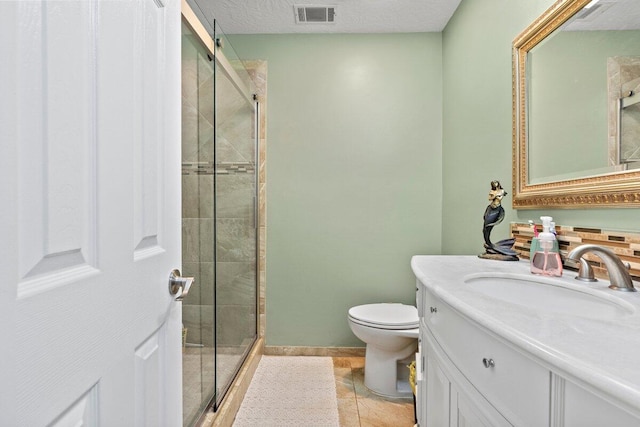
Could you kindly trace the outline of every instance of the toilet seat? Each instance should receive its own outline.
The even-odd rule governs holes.
[[[352,321],[361,325],[379,329],[397,330],[412,329],[418,328],[419,324],[418,313],[416,307],[397,303],[378,303],[376,304],[368,304],[353,307],[349,309],[348,316]]]

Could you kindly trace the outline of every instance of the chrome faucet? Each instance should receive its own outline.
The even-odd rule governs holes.
[[[580,262],[580,270],[576,279],[586,281],[594,281],[591,266],[581,257],[587,253],[592,253],[600,258],[605,265],[609,275],[610,283],[609,288],[620,291],[635,292],[636,290],[627,268],[613,251],[607,248],[592,244],[585,244],[574,249],[568,254],[567,259],[574,261]]]

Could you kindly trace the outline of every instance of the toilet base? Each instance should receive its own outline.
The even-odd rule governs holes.
[[[379,348],[374,347],[369,344],[366,349],[364,383],[367,388],[375,394],[388,398],[404,398],[411,399],[413,395],[409,383],[409,370],[407,366],[414,360],[414,355],[417,349],[417,340],[412,340],[412,342],[403,349],[399,351],[389,352]]]
[[[386,399],[399,400],[405,400],[409,401],[414,397],[411,388],[410,384],[408,380],[400,380],[396,382],[396,393],[392,395],[384,394],[378,392],[370,388],[365,386],[369,392],[376,395]]]

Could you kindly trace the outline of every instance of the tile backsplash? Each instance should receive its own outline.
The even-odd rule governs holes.
[[[563,262],[570,251],[583,244],[594,244],[609,248],[615,252],[625,264],[630,264],[629,272],[634,280],[640,280],[640,232],[616,231],[594,228],[567,226],[556,226],[557,237]],[[516,240],[513,248],[521,259],[529,259],[530,244],[534,234],[531,226],[527,223],[510,223],[511,234]],[[598,256],[588,253],[584,258],[592,265],[596,277],[607,279],[606,269]],[[565,267],[571,270],[577,270],[576,267],[565,263]],[[536,223],[538,230],[542,231],[542,224]]]

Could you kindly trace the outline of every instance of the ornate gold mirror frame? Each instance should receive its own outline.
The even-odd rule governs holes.
[[[565,208],[640,207],[640,171],[625,171],[581,178],[530,185],[528,181],[527,128],[527,86],[526,71],[528,52],[590,2],[590,0],[559,0],[519,35],[513,42],[513,173],[514,193],[512,204],[514,209]]]

